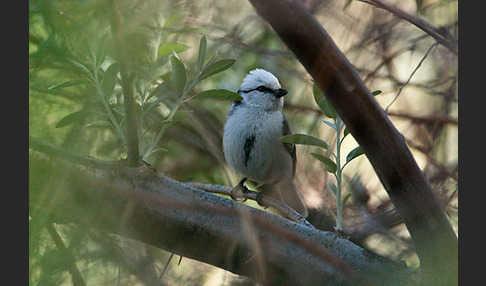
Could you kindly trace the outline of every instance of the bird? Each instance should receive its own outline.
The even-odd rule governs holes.
[[[244,177],[238,185],[245,188],[244,183],[247,179],[254,183],[259,191],[257,198],[258,203],[263,206],[261,198],[268,195],[287,204],[305,218],[308,216],[308,211],[294,183],[296,168],[296,148],[294,144],[280,142],[280,137],[291,134],[290,126],[282,111],[284,103],[284,96],[288,94],[287,90],[281,87],[278,79],[271,73],[261,68],[257,68],[248,72],[244,78],[237,92],[243,99],[233,101],[226,118],[223,135],[223,150],[226,163],[237,173]]]

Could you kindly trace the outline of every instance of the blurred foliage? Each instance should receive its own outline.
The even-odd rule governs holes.
[[[162,172],[181,181],[196,181],[229,185],[235,183],[234,175],[225,167],[221,146],[221,137],[226,113],[244,75],[253,68],[262,67],[274,73],[289,91],[286,101],[285,110],[293,132],[321,138],[331,150],[337,133],[321,122],[324,114],[333,117],[321,94],[315,103],[312,80],[270,27],[259,18],[247,1],[228,1],[84,0],[29,0],[29,135],[62,147],[72,153],[107,160],[125,159],[127,155],[125,130],[127,122],[124,106],[124,74],[132,76],[141,157]],[[184,258],[179,266],[176,258],[165,268],[170,253],[112,234],[100,233],[70,224],[52,224],[45,212],[30,209],[29,228],[29,277],[31,285],[80,285],[74,280],[73,269],[78,269],[86,285],[114,285],[151,284],[161,279],[172,285],[238,285],[243,283],[233,274]],[[457,231],[457,78],[457,58],[439,45],[429,56],[389,111],[390,118],[402,133],[450,216]],[[414,26],[398,20],[385,11],[352,1],[302,1],[323,25],[356,68],[380,104],[384,106],[391,102],[425,52],[435,42]],[[405,260],[409,265],[416,266],[416,258],[407,231],[400,222],[390,223],[378,220],[394,209],[364,155],[350,162],[343,179],[343,199],[348,200],[343,215],[344,229],[356,233],[357,242],[386,256]],[[331,188],[335,180],[324,171],[320,162],[311,156],[314,147],[298,146],[297,183],[310,207],[315,210],[313,221],[318,227],[321,216],[333,218],[336,202]],[[396,2],[407,12],[423,18],[457,38],[457,1],[410,1]],[[49,172],[49,167],[30,164],[28,168],[42,170],[29,178],[30,200],[36,199],[36,189],[51,188],[53,198],[43,198],[45,211],[67,178]],[[342,144],[343,154],[348,154],[358,146],[350,135]],[[379,228],[369,225],[369,218],[384,224]],[[63,246],[55,238],[57,233]]]

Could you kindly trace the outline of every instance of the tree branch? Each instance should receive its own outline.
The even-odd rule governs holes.
[[[272,207],[278,211],[287,218],[295,222],[300,223],[308,227],[313,227],[308,221],[297,212],[293,209],[279,201],[269,196],[261,198],[263,205]],[[235,196],[232,192],[233,188],[225,186],[200,183],[188,183],[188,185],[192,186],[199,189],[214,193],[222,194],[230,196]],[[248,190],[239,194],[244,200],[250,199],[252,200],[257,201],[257,192],[252,191]]]
[[[406,113],[398,111],[390,111],[386,113],[388,116],[411,120],[413,122],[418,123],[431,124],[435,123],[440,124],[446,124],[458,126],[458,119],[445,115],[436,114],[420,116]],[[288,104],[284,107],[290,111],[303,112],[310,112],[319,114],[323,116],[323,112],[320,109],[312,107],[294,104]]]
[[[430,285],[448,285],[457,283],[458,275],[458,251],[457,238],[443,210],[435,197],[429,184],[414,159],[403,138],[361,80],[356,70],[339,49],[331,38],[314,17],[308,13],[299,1],[293,0],[249,0],[263,18],[267,21],[310,74],[329,100],[352,134],[364,151],[395,206],[404,220],[414,242],[421,264],[421,269]]]
[[[410,23],[414,25],[435,39],[439,43],[444,46],[456,55],[458,55],[458,45],[457,40],[451,38],[451,37],[447,32],[443,32],[426,21],[424,20],[409,14],[395,6],[386,3],[380,0],[357,0],[385,10],[391,13],[395,16]]]
[[[88,168],[57,159],[53,162],[41,153],[33,151],[30,157],[30,182],[36,180],[30,191],[30,212],[33,217],[40,212],[47,214],[51,221],[58,223],[73,222],[139,240],[182,256],[208,263],[240,275],[244,275],[268,285],[408,285],[411,278],[404,267],[359,247],[331,232],[325,232],[286,220],[280,217],[197,189],[164,176],[147,167],[132,168],[121,166],[111,170],[105,169]],[[58,177],[67,179],[66,184],[60,183],[54,197],[52,186],[43,188],[43,180],[50,180],[47,174],[54,174]],[[49,199],[50,208],[44,208],[43,199]]]
[[[129,165],[133,167],[139,165],[140,154],[139,153],[139,146],[138,133],[136,108],[134,96],[134,74],[128,71],[126,60],[127,56],[124,49],[125,45],[122,28],[120,7],[117,0],[113,0],[113,18],[111,23],[112,33],[115,40],[117,52],[118,60],[120,63],[120,67],[121,83],[123,91],[125,112],[126,116],[127,146],[127,160]]]

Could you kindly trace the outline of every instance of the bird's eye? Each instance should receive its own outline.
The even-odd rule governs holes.
[[[264,86],[260,86],[256,89],[261,92],[265,92],[269,90],[270,89]]]

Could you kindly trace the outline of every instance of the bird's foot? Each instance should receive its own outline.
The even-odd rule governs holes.
[[[232,190],[231,189],[230,195],[232,199],[236,201],[240,201],[244,202],[248,199],[247,198],[244,194],[250,191],[248,189],[244,184],[247,179],[245,176]]]
[[[337,237],[345,239],[349,239],[349,237],[342,229],[338,229],[335,225],[334,229],[334,233],[335,233]]]
[[[263,191],[261,191],[257,193],[256,198],[257,203],[265,209],[269,207],[263,203],[263,199],[265,195],[265,192]]]

